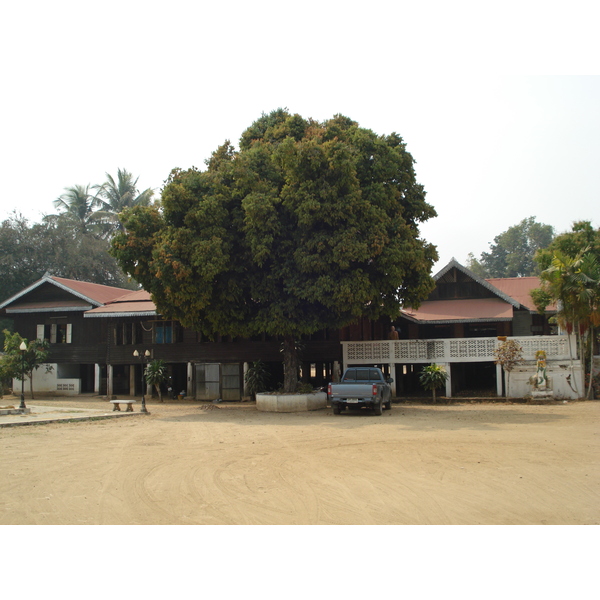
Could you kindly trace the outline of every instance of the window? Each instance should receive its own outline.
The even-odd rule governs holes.
[[[62,343],[72,343],[72,324],[66,323],[55,323],[51,324],[37,324],[37,339],[41,341],[48,340],[51,344]]]
[[[115,345],[130,345],[144,342],[143,341],[143,331],[141,323],[123,323],[115,325],[114,334],[114,341]]]
[[[153,333],[154,343],[159,344],[165,344],[182,341],[182,329],[178,323],[173,321],[158,321],[154,322]]]

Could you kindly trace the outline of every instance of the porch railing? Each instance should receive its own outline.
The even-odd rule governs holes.
[[[488,362],[494,360],[494,351],[502,342],[495,337],[486,338],[436,339],[430,340],[366,341],[362,342],[342,341],[344,365],[366,363],[425,363],[436,362],[440,363],[463,362]],[[507,338],[516,340],[523,347],[523,356],[525,360],[535,360],[535,353],[540,350],[544,350],[549,360],[569,360],[569,342],[566,334],[557,336],[536,336]],[[573,338],[571,345],[574,360],[576,357],[576,345]]]

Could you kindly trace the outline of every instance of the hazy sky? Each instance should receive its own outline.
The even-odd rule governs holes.
[[[417,176],[439,216],[422,226],[422,236],[439,247],[439,269],[453,257],[464,263],[470,251],[479,256],[498,234],[530,215],[565,232],[574,220],[588,219],[600,227],[600,80],[597,23],[593,2],[413,2],[317,2],[289,3],[269,1],[217,3],[172,1],[34,2],[9,4],[1,9],[0,50],[2,69],[0,156],[3,183],[0,220],[16,209],[32,220],[55,211],[52,203],[69,185],[101,183],[121,166],[139,176],[139,186],[159,189],[172,168],[204,167],[204,160],[227,138],[237,145],[241,132],[263,113],[282,107],[322,121],[340,112],[379,134],[400,133],[416,161]]]

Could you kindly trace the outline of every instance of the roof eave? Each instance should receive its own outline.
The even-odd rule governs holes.
[[[91,311],[84,313],[84,318],[97,318],[120,317],[140,317],[157,316],[158,313],[155,311],[131,312],[107,312],[95,313]]]
[[[480,323],[507,322],[511,322],[513,318],[502,317],[504,318],[493,318],[471,319],[459,319],[437,320],[429,320],[415,321],[421,325],[428,325],[457,324]]]
[[[86,306],[74,307],[63,307],[41,308],[28,308],[24,309],[14,308],[13,309],[9,308],[5,309],[6,314],[14,314],[37,313],[64,312],[82,312],[94,309],[91,305]]]

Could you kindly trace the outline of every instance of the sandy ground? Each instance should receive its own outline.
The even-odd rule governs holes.
[[[125,419],[0,428],[0,524],[526,524],[600,524],[600,401],[539,405],[462,402],[454,405],[396,404],[380,418],[362,411],[334,416],[331,409],[295,414],[259,413],[253,404],[241,404],[209,408],[195,403],[163,404],[153,401],[147,404],[152,415]],[[107,403],[97,399],[36,400],[34,404],[107,409]]]

